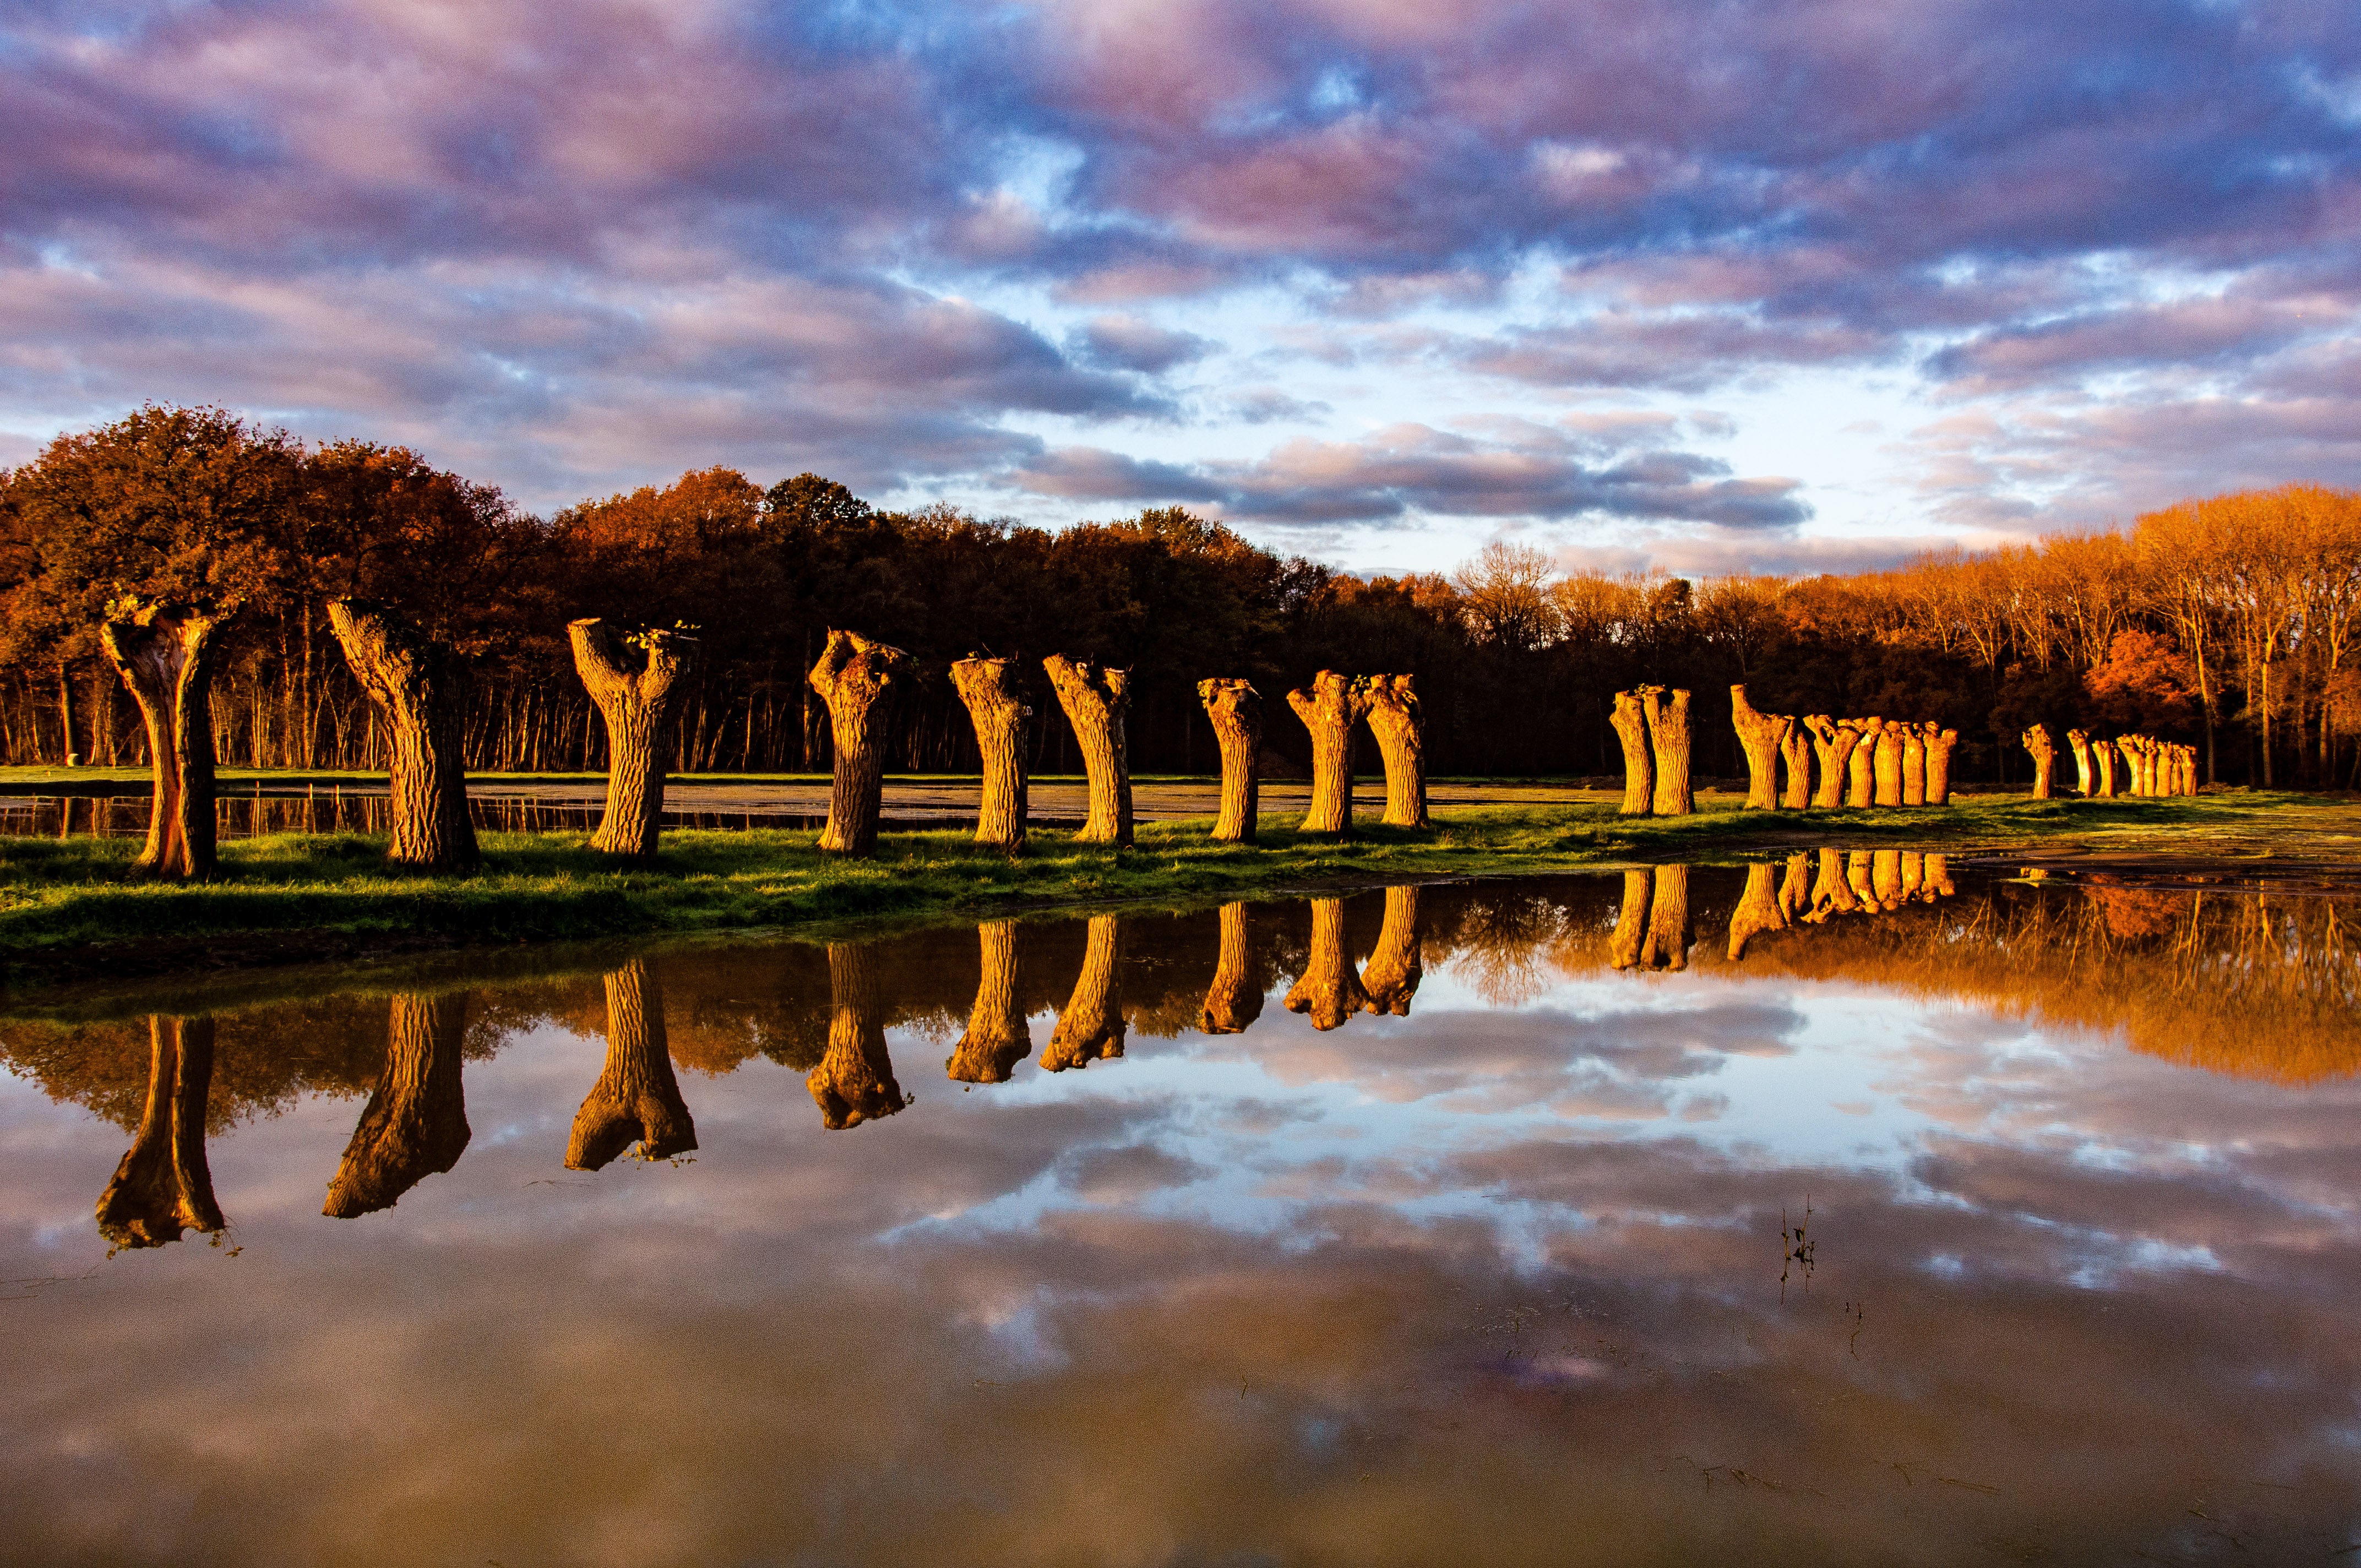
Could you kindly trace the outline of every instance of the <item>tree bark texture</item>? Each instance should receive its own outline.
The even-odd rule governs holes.
[[[468,992],[458,992],[432,996],[399,992],[391,999],[388,1051],[382,1070],[330,1185],[323,1212],[329,1217],[351,1218],[389,1208],[427,1175],[452,1170],[472,1137],[465,1111],[462,1069]]]
[[[955,1080],[975,1083],[997,1083],[1008,1080],[1016,1064],[1030,1053],[1029,1027],[1017,996],[1016,923],[997,920],[978,926],[983,971],[968,1025],[946,1063],[947,1076]]]
[[[1219,913],[1219,941],[1217,968],[1201,1010],[1200,1029],[1210,1036],[1243,1033],[1260,1014],[1265,1003],[1265,988],[1256,981],[1248,938],[1248,905],[1242,901],[1224,905]]]
[[[1690,693],[1686,690],[1647,686],[1639,688],[1654,754],[1654,786],[1651,809],[1657,817],[1693,815],[1695,804],[1691,780],[1691,754]]]
[[[1312,937],[1304,970],[1283,1001],[1288,1012],[1309,1015],[1315,1030],[1326,1031],[1337,1028],[1352,1015],[1366,1009],[1369,1001],[1353,967],[1344,941],[1342,899],[1312,899]]]
[[[137,872],[181,881],[209,876],[216,867],[215,758],[210,698],[215,641],[223,619],[176,607],[144,603],[102,625],[101,643],[140,709],[146,729],[153,780],[151,814],[146,846],[133,867]]]
[[[830,808],[818,847],[852,858],[869,858],[875,853],[883,770],[895,696],[914,678],[916,664],[906,652],[851,632],[832,629],[807,681],[827,705],[830,717],[834,760]]]
[[[339,598],[327,605],[330,624],[357,681],[368,692],[384,718],[389,740],[390,863],[443,873],[471,873],[481,863],[467,801],[463,748],[466,686],[465,664],[447,644],[427,637],[406,617],[388,608]]]
[[[1218,742],[1223,762],[1219,814],[1211,837],[1218,842],[1253,842],[1257,835],[1259,757],[1263,735],[1263,718],[1258,694],[1247,680],[1237,678],[1211,678],[1200,682],[1197,688]]]
[[[1763,932],[1787,928],[1791,922],[1780,897],[1776,876],[1778,868],[1768,862],[1749,865],[1743,895],[1732,914],[1729,936],[1728,958],[1733,961],[1741,960],[1748,944]]]
[[[1685,970],[1687,966],[1691,937],[1687,866],[1662,866],[1655,869],[1653,894],[1649,913],[1647,937],[1640,956],[1643,968]]]
[[[699,656],[696,640],[670,630],[628,631],[602,620],[589,619],[570,621],[568,630],[577,672],[603,717],[609,741],[609,781],[602,819],[590,845],[595,851],[637,860],[653,860],[657,851],[665,784],[664,743],[688,690],[686,678]]]
[[[2092,750],[2089,734],[2078,729],[2070,729],[2067,732],[2067,741],[2074,758],[2077,774],[2076,794],[2084,798],[2092,797],[2094,793]]]
[[[1423,765],[1423,717],[1414,688],[1413,674],[1375,675],[1365,684],[1368,701],[1367,722],[1378,744],[1387,781],[1387,804],[1381,821],[1384,825],[1423,828],[1431,825]]]
[[[1910,724],[1903,727],[1901,743],[1900,804],[1906,807],[1925,805],[1925,725]]]
[[[1818,773],[1818,784],[1811,802],[1817,807],[1836,808],[1843,806],[1850,758],[1861,735],[1850,723],[1839,725],[1826,714],[1805,717],[1802,722],[1810,734]]]
[[[1310,807],[1301,828],[1303,832],[1349,837],[1351,827],[1353,729],[1369,712],[1369,696],[1365,684],[1333,671],[1319,671],[1310,687],[1290,691],[1288,703],[1306,727],[1312,741],[1312,786]]]
[[[213,1191],[205,1146],[205,1120],[214,1039],[213,1018],[150,1018],[151,1065],[144,1112],[135,1140],[96,1206],[96,1221],[103,1236],[115,1247],[156,1247],[179,1240],[184,1232],[219,1233],[225,1225]]]
[[[1743,684],[1730,686],[1733,726],[1743,751],[1749,772],[1749,791],[1744,808],[1775,811],[1781,807],[1776,773],[1783,746],[1795,723],[1792,718],[1761,713],[1749,703]]]
[[[2096,798],[2114,798],[2118,795],[2117,750],[2114,744],[2101,738],[2090,743],[2095,780],[2094,794]]]
[[[1886,723],[1879,729],[1873,753],[1874,791],[1873,805],[1879,807],[1894,807],[1903,804],[1902,784],[1903,731],[1905,726],[1899,723]]]
[[[1856,740],[1849,758],[1846,804],[1849,808],[1865,808],[1872,806],[1875,801],[1874,767],[1878,738],[1885,724],[1881,717],[1842,721],[1856,732]]]
[[[2033,759],[2035,771],[2031,797],[2035,799],[2051,799],[2055,746],[2046,727],[2037,724],[2026,729],[2022,738],[2024,745]]]
[[[1625,691],[1615,695],[1610,721],[1620,739],[1623,753],[1626,781],[1620,815],[1644,817],[1652,814],[1654,784],[1653,766],[1648,744],[1644,707],[1637,691]]]
[[[1926,755],[1926,804],[1940,806],[1949,805],[1950,759],[1959,740],[1958,729],[1947,728],[1938,729],[1930,725],[1925,740]]]
[[[1385,915],[1378,938],[1360,978],[1367,1012],[1406,1017],[1422,976],[1422,956],[1419,918],[1419,887],[1414,883],[1387,888]]]
[[[1812,768],[1815,739],[1805,729],[1800,719],[1791,719],[1788,731],[1781,746],[1781,760],[1784,769],[1784,783],[1782,804],[1784,809],[1800,811],[1812,806]]]
[[[1129,672],[1051,655],[1043,663],[1082,753],[1088,780],[1089,812],[1079,840],[1128,846],[1134,842],[1133,800],[1128,768],[1126,726]]]
[[[1645,943],[1654,873],[1649,869],[1626,870],[1617,924],[1609,942],[1611,964],[1618,971],[1636,968]]]
[[[982,780],[976,842],[1000,848],[1012,854],[1021,853],[1026,844],[1028,805],[1022,726],[1029,712],[1017,684],[1018,665],[1015,660],[972,657],[950,665],[953,685],[971,717],[981,760]]]
[[[826,1130],[843,1130],[900,1112],[907,1103],[895,1077],[884,1030],[885,1012],[873,951],[864,944],[831,943],[828,946],[831,1011],[828,1041],[821,1061],[807,1074],[807,1087],[821,1112]]]
[[[678,1089],[667,1047],[661,990],[657,975],[645,959],[635,959],[603,977],[608,1021],[608,1048],[603,1070],[575,1117],[565,1166],[569,1169],[598,1170],[636,1144],[642,1159],[656,1160],[697,1148],[694,1123]]]
[[[1066,1007],[1060,1013],[1054,1033],[1042,1058],[1042,1068],[1052,1072],[1084,1067],[1094,1060],[1122,1058],[1126,1029],[1119,989],[1119,917],[1113,915],[1093,916],[1089,924],[1084,961]]]

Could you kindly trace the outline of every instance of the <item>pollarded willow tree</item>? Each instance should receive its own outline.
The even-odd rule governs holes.
[[[1778,868],[1768,861],[1749,865],[1744,893],[1731,917],[1727,955],[1731,961],[1741,960],[1749,942],[1764,932],[1788,928],[1792,923],[1787,905],[1781,896],[1776,876]]]
[[[340,598],[328,604],[329,622],[357,681],[378,707],[389,734],[389,786],[392,833],[387,859],[392,863],[436,872],[467,873],[478,868],[480,857],[467,806],[463,749],[467,676],[464,662],[448,643],[424,635],[408,617],[388,606]]]
[[[884,1029],[885,1012],[873,952],[866,944],[829,943],[828,948],[831,1008],[828,1043],[821,1060],[807,1075],[807,1087],[820,1110],[826,1130],[843,1130],[900,1112],[907,1103],[894,1075]]]
[[[568,632],[577,672],[603,717],[609,742],[609,782],[601,823],[590,844],[595,851],[637,860],[652,861],[657,853],[665,782],[664,742],[688,692],[687,677],[698,660],[698,643],[683,630],[626,628],[594,617],[569,622]]]
[[[1652,814],[1654,784],[1653,765],[1649,748],[1645,712],[1638,692],[1625,690],[1615,695],[1609,721],[1620,742],[1624,761],[1625,786],[1620,815],[1643,817]]]
[[[1134,842],[1134,814],[1127,751],[1128,671],[1052,654],[1044,660],[1044,666],[1082,753],[1088,783],[1089,810],[1078,840],[1127,846]]]
[[[2052,738],[2045,726],[2037,723],[2024,730],[2021,741],[2033,759],[2035,772],[2030,797],[2039,800],[2051,798],[2056,750]]]
[[[884,762],[895,695],[913,680],[917,664],[906,652],[849,631],[832,629],[808,679],[829,710],[834,757],[830,808],[818,847],[851,857],[866,858],[875,853]]]
[[[1647,936],[1639,955],[1642,968],[1686,970],[1692,937],[1687,866],[1657,867],[1648,917]]]
[[[1418,828],[1430,827],[1423,759],[1423,721],[1412,674],[1370,676],[1366,685],[1368,700],[1367,722],[1378,743],[1387,782],[1387,805],[1381,820],[1384,825]]]
[[[1321,670],[1310,687],[1289,692],[1288,703],[1308,729],[1312,746],[1311,802],[1301,831],[1348,837],[1351,830],[1353,730],[1368,713],[1370,699],[1367,684],[1333,671]]]
[[[1959,740],[1959,731],[1930,721],[1926,728],[1924,742],[1926,776],[1925,804],[1940,806],[1949,805],[1950,760]]]
[[[1874,766],[1878,740],[1885,722],[1881,717],[1843,720],[1844,725],[1853,731],[1856,740],[1849,755],[1846,803],[1848,808],[1868,808],[1875,804]]]
[[[2117,752],[2113,744],[2103,739],[2092,740],[2090,747],[2095,780],[2094,794],[2097,798],[2115,798],[2118,794]]]
[[[1030,713],[1019,686],[1020,667],[1016,660],[976,656],[955,662],[950,669],[953,685],[971,718],[981,759],[982,775],[976,842],[1000,848],[1014,855],[1022,852],[1027,841],[1027,784],[1022,726]]]
[[[427,1176],[452,1170],[471,1140],[471,1131],[466,1116],[462,1072],[468,992],[460,991],[436,995],[400,992],[391,998],[388,1047],[383,1068],[329,1188],[323,1213],[330,1217],[351,1218],[389,1208]]]
[[[1093,1060],[1122,1058],[1126,1030],[1119,985],[1120,930],[1119,916],[1103,914],[1090,918],[1083,963],[1065,1008],[1060,1012],[1051,1039],[1042,1055],[1041,1065],[1048,1072],[1086,1067]]]
[[[1818,784],[1811,804],[1820,808],[1842,807],[1850,760],[1860,735],[1850,724],[1839,726],[1829,715],[1807,715],[1801,723],[1810,735],[1818,770]]]
[[[1029,1026],[1018,997],[1018,964],[1016,921],[993,921],[978,926],[982,973],[967,1028],[946,1062],[947,1076],[954,1081],[996,1083],[1007,1081],[1016,1064],[1030,1053]]]
[[[1243,1033],[1261,1014],[1267,990],[1256,974],[1249,941],[1247,905],[1242,901],[1223,905],[1219,913],[1219,938],[1216,970],[1201,1008],[1199,1028],[1208,1036]]]
[[[185,607],[132,600],[118,604],[101,628],[101,645],[135,698],[146,729],[152,776],[150,817],[146,844],[133,868],[140,873],[181,880],[208,876],[217,865],[215,756],[210,693],[221,617]]]
[[[666,1039],[662,993],[656,973],[646,959],[635,959],[604,976],[608,1049],[601,1074],[584,1101],[572,1124],[566,1168],[598,1170],[636,1144],[643,1159],[666,1158],[698,1147],[693,1120],[677,1086]]]
[[[1898,721],[1883,724],[1877,734],[1872,758],[1874,784],[1873,805],[1882,807],[1898,806],[1903,804],[1902,778],[1904,746],[1903,736],[1907,726]]]
[[[1638,966],[1646,938],[1654,872],[1648,868],[1625,871],[1622,896],[1609,946],[1611,967],[1620,971]]]
[[[1342,899],[1311,899],[1312,930],[1310,947],[1301,973],[1282,1002],[1289,1012],[1309,1016],[1316,1031],[1334,1030],[1367,1005],[1368,998],[1353,966],[1344,940]]]
[[[1258,828],[1259,754],[1263,735],[1263,719],[1259,697],[1249,681],[1239,678],[1211,678],[1199,682],[1197,689],[1218,741],[1222,762],[1220,806],[1212,838],[1219,842],[1253,842]]]
[[[179,1240],[184,1232],[219,1233],[225,1223],[213,1192],[205,1145],[206,1113],[214,1041],[214,1021],[209,1016],[188,1018],[150,1016],[151,1060],[144,1111],[135,1139],[96,1206],[97,1227],[111,1245],[120,1247],[154,1247]]]
[[[1755,709],[1748,699],[1744,684],[1735,684],[1730,686],[1732,719],[1749,769],[1749,791],[1744,808],[1777,811],[1781,806],[1777,774],[1782,750],[1795,723],[1792,717],[1765,714]]]
[[[1690,718],[1690,692],[1651,685],[1638,688],[1653,751],[1654,784],[1651,814],[1659,817],[1693,815],[1695,803],[1691,779],[1692,734]]]
[[[1360,978],[1368,1013],[1409,1016],[1411,1001],[1422,978],[1422,956],[1419,911],[1419,887],[1414,883],[1387,888],[1384,920],[1377,941]]]
[[[1781,761],[1785,773],[1782,803],[1784,808],[1797,811],[1807,809],[1812,804],[1812,770],[1815,739],[1806,729],[1801,719],[1790,719],[1790,728],[1781,745]]]
[[[2069,729],[2066,738],[2074,758],[2077,774],[2076,794],[2088,799],[2095,795],[2092,764],[2092,750],[2089,734],[2081,729]]]
[[[1906,724],[1902,727],[1901,751],[1900,804],[1905,806],[1925,805],[1925,726],[1917,724]]]

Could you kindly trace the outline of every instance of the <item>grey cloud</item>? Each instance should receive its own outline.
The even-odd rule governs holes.
[[[1093,317],[1077,334],[1082,356],[1102,367],[1157,375],[1203,357],[1221,346],[1213,341],[1194,334],[1167,330],[1134,315],[1112,314]]]

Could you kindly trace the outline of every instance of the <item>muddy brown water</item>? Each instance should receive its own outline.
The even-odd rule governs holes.
[[[1828,852],[1742,868],[1557,877],[924,933],[838,947],[764,940],[573,951],[418,982],[172,1019],[0,1020],[0,1308],[7,1561],[127,1563],[875,1563],[2338,1562],[2361,1534],[2361,969],[2349,938],[2361,908],[2335,898],[1988,877],[1934,856]]]

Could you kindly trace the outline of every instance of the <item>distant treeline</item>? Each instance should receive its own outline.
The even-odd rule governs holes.
[[[1961,730],[1954,778],[2010,783],[2028,776],[2017,737],[2030,723],[2197,741],[2208,781],[2346,787],[2361,767],[2361,496],[2309,486],[2228,496],[2150,513],[2119,532],[2059,536],[1986,554],[1933,554],[1890,572],[1806,578],[1557,575],[1539,551],[1495,544],[1457,573],[1362,579],[1263,549],[1177,507],[1054,531],[955,511],[885,512],[810,473],[763,488],[724,467],[536,518],[402,450],[354,442],[313,448],[212,410],[150,409],[97,431],[61,438],[34,462],[0,477],[0,754],[8,762],[144,762],[137,715],[93,640],[106,606],[129,594],[236,605],[214,681],[214,727],[224,764],[372,770],[385,765],[380,728],[330,635],[321,603],[333,594],[388,600],[472,657],[466,751],[476,770],[601,769],[605,733],[575,673],[565,624],[583,615],[696,630],[704,652],[671,761],[679,772],[815,770],[829,765],[827,714],[803,679],[833,626],[903,646],[927,667],[899,718],[898,765],[917,772],[974,769],[971,723],[943,671],[968,653],[1082,656],[1132,668],[1131,764],[1138,772],[1214,772],[1218,754],[1193,686],[1207,674],[1246,674],[1272,702],[1271,746],[1300,762],[1309,744],[1275,700],[1320,669],[1415,674],[1425,709],[1428,769],[1436,774],[1608,775],[1620,767],[1608,717],[1614,692],[1648,681],[1697,691],[1699,772],[1742,772],[1724,694],[1737,681],[1763,711],[1937,719]],[[1038,770],[1075,771],[1080,759],[1036,664],[1032,751]]]

